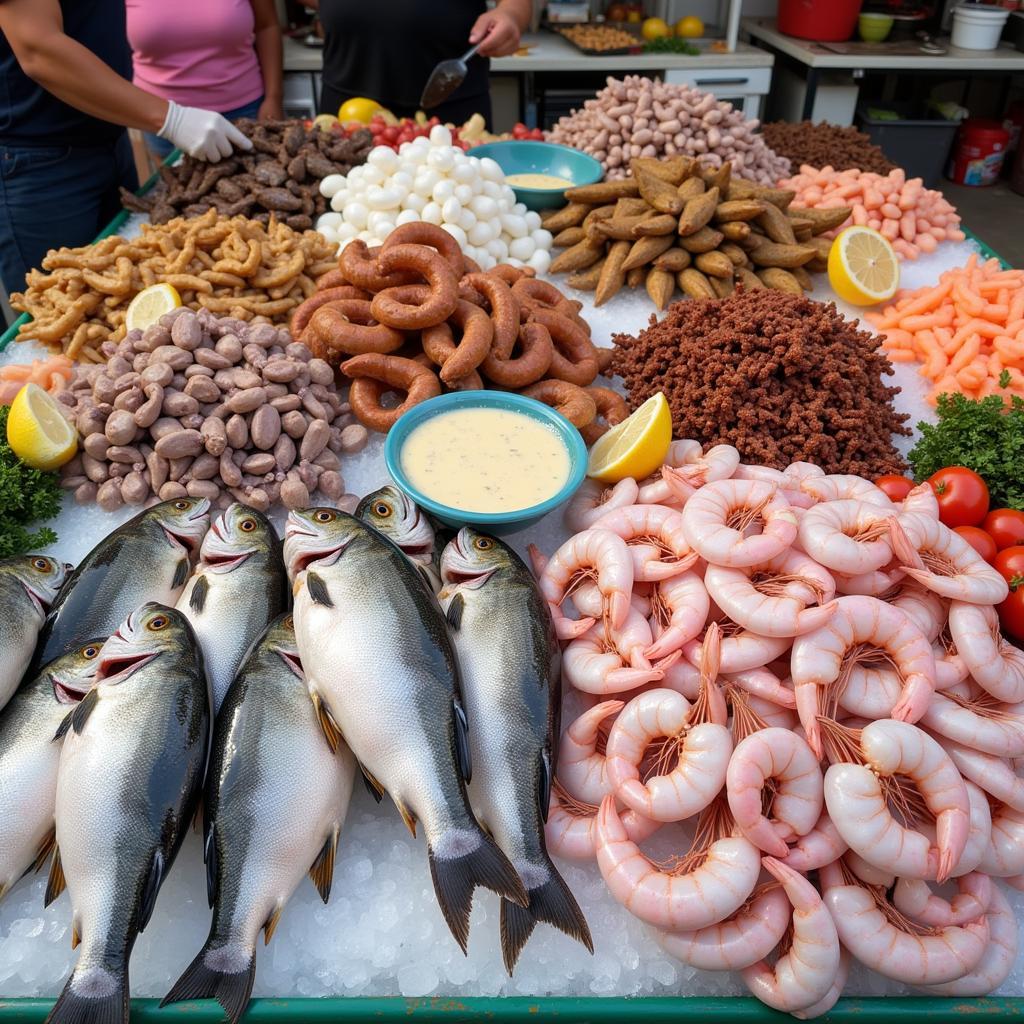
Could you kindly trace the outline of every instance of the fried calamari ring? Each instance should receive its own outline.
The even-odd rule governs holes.
[[[594,421],[581,429],[581,433],[587,445],[591,445],[611,427],[620,423],[629,416],[629,408],[624,398],[613,390],[600,386],[589,386],[585,390],[595,402],[597,411]]]
[[[499,264],[485,273],[498,277],[511,287],[515,282],[525,277],[533,277],[536,272],[530,267],[516,267],[510,264]]]
[[[316,310],[322,306],[338,300],[368,300],[370,296],[366,291],[347,284],[318,290],[295,309],[292,315],[289,328],[293,338],[299,338],[302,334]]]
[[[417,244],[434,249],[448,262],[457,278],[461,278],[465,272],[465,258],[459,245],[453,236],[439,226],[423,221],[415,221],[393,228],[381,247],[382,252],[403,244]]]
[[[615,348],[595,347],[597,355],[598,367],[598,373],[604,377],[612,367],[615,355]]]
[[[395,356],[368,353],[351,358],[341,364],[340,370],[352,380],[349,395],[349,403],[356,418],[369,429],[385,434],[404,413],[418,404],[441,393],[441,385],[436,375],[427,367],[413,360]],[[380,400],[389,392],[405,392],[406,398],[394,408],[384,408]]]
[[[493,336],[492,322],[486,311],[468,302],[460,300],[455,311],[447,321],[424,329],[421,335],[423,350],[432,361],[441,367],[440,377],[447,386],[463,378],[481,364],[490,352]],[[460,341],[455,343],[452,331],[453,326],[463,332]]]
[[[390,353],[401,347],[405,340],[405,333],[377,322],[371,316],[371,304],[368,300],[350,299],[339,299],[326,304],[315,311],[300,339],[316,353],[327,353],[334,356],[333,362],[337,362],[339,356],[367,353]]]
[[[464,276],[459,286],[465,285],[477,292],[483,297],[490,309],[490,317],[493,327],[493,349],[500,359],[508,359],[519,335],[520,313],[519,304],[513,292],[506,283],[497,277],[482,273],[475,273]]]
[[[518,337],[521,350],[518,356],[511,355],[502,359],[497,353],[497,345],[492,346],[492,350],[479,368],[487,379],[498,386],[519,389],[540,380],[545,376],[550,366],[553,349],[550,333],[542,324],[531,322],[520,326]]]
[[[389,288],[375,294],[372,304],[372,312],[375,319],[390,326],[405,330],[419,330],[443,322],[455,311],[458,301],[458,279],[447,261],[431,248],[422,245],[404,244],[383,250],[377,255],[376,264],[381,274],[389,274],[395,271],[412,271],[426,280],[432,292],[422,304],[403,303]]]
[[[533,398],[553,408],[580,429],[592,422],[596,414],[596,402],[583,388],[562,380],[544,379],[524,389],[520,393],[525,396]]]
[[[548,308],[537,308],[530,311],[529,320],[544,325],[550,334],[554,349],[548,376],[583,387],[593,383],[598,371],[598,359],[595,347],[579,324],[562,313]]]
[[[376,263],[376,251],[369,250],[363,240],[354,239],[345,246],[339,257],[339,269],[351,284],[372,293],[385,289],[415,282],[418,275],[402,272],[383,274]]]

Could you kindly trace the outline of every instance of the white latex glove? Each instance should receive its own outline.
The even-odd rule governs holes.
[[[230,122],[218,113],[199,108],[182,106],[170,101],[164,123],[157,135],[194,157],[214,162],[231,155],[234,147],[249,151],[253,144]]]

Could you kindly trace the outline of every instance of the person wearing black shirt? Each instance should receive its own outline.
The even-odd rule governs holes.
[[[480,56],[469,61],[467,79],[446,102],[428,112],[446,122],[460,124],[477,111],[491,124],[487,57],[507,55],[516,51],[522,31],[528,27],[532,13],[532,0],[500,0],[494,9],[487,10],[484,0],[320,0],[317,5],[306,0],[308,6],[317,6],[325,34],[324,62],[320,111],[335,115],[343,101],[361,95],[375,100],[399,116],[411,116],[419,107],[419,98],[431,72],[440,61],[461,56],[471,45],[480,42]]]

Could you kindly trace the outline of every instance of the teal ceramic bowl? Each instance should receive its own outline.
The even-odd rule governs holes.
[[[892,16],[881,13],[866,12],[859,15],[858,24],[858,30],[861,40],[868,42],[880,42],[886,39],[895,23]]]
[[[545,142],[522,140],[509,140],[483,144],[469,149],[469,156],[489,157],[497,162],[506,176],[521,173],[534,173],[549,174],[569,180],[575,186],[595,183],[603,177],[603,167],[597,160],[587,154],[565,146]],[[560,207],[565,204],[563,189],[522,188],[512,185],[518,201],[524,203],[528,209],[537,210]]]
[[[533,399],[514,393],[480,390],[444,394],[421,403],[402,415],[387,434],[384,451],[386,467],[396,485],[421,507],[448,526],[479,525],[496,534],[507,534],[530,526],[571,497],[584,479],[588,457],[586,446],[578,430],[564,417],[553,409]],[[427,496],[410,483],[401,465],[401,453],[406,440],[415,428],[435,416],[452,410],[482,407],[503,409],[524,414],[553,428],[562,439],[570,458],[569,478],[557,493],[542,503],[514,511],[487,513],[465,511],[446,505]]]

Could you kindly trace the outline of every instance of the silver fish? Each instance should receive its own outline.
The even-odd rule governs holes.
[[[67,570],[63,563],[43,555],[25,555],[0,560],[0,708],[4,707],[17,688],[31,662],[46,615],[67,575]]]
[[[209,525],[209,500],[200,498],[181,498],[151,506],[118,528],[93,548],[66,580],[44,626],[32,665],[34,670],[94,636],[110,636],[131,612],[150,600],[173,606],[189,575],[191,561]]]
[[[513,550],[494,538],[466,527],[445,548],[440,565],[445,586],[440,595],[459,661],[474,773],[469,795],[477,817],[520,874],[530,900],[527,908],[502,900],[499,926],[505,965],[510,974],[538,919],[553,925],[594,951],[590,930],[578,904],[547,853],[544,834],[559,733],[560,703],[560,655],[548,608],[528,568]]]
[[[394,485],[386,485],[364,496],[357,507],[354,514],[394,542],[420,571],[434,593],[440,589],[439,558],[440,552],[435,545],[435,532],[428,516],[414,501]]]
[[[0,842],[0,899],[30,867],[40,868],[49,857],[54,842],[54,818],[60,745],[53,742],[55,732],[70,711],[92,686],[97,657],[105,638],[100,638],[57,659],[20,687],[0,715]]]
[[[284,556],[296,590],[294,617],[299,650],[323,730],[332,743],[345,738],[378,798],[388,791],[414,835],[417,823],[423,824],[434,888],[444,917],[461,948],[466,951],[473,889],[479,884],[525,906],[525,891],[511,864],[473,817],[464,785],[471,775],[465,716],[458,695],[458,670],[441,611],[410,562],[392,542],[360,520],[331,508],[312,508],[288,515]]]
[[[137,934],[147,926],[158,894],[192,821],[201,791],[210,735],[209,697],[200,648],[185,617],[173,609],[150,602],[133,613],[104,644],[98,657],[94,686],[61,725],[58,735],[65,736],[58,771],[56,810],[56,844],[46,896],[47,905],[67,886],[72,905],[72,946],[82,945],[77,964],[47,1020],[61,1024],[124,1024],[129,1014],[128,963]]]
[[[298,656],[291,614],[277,618],[259,639],[227,693],[217,720],[204,797],[204,831],[208,897],[215,911],[206,944],[160,1005],[186,999],[217,998],[234,1024],[248,1005],[255,974],[256,941],[261,927],[269,943],[284,905],[307,871],[325,903],[329,899],[338,837],[347,811],[355,771],[353,755],[343,743],[333,754],[321,731]]]
[[[287,578],[281,552],[281,545],[273,526],[263,514],[245,504],[233,503],[213,522],[202,543],[197,567],[175,605],[189,620],[202,648],[216,714],[246,653],[270,621],[285,610],[289,599]]]

